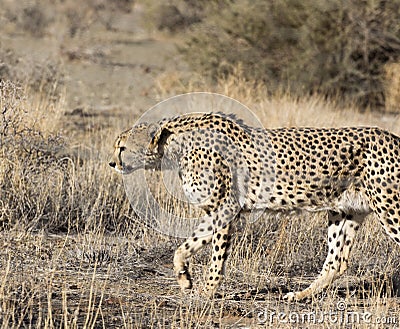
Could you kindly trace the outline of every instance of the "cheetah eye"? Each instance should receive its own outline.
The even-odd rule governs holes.
[[[120,149],[121,152],[126,150],[126,147],[125,146],[121,146]]]

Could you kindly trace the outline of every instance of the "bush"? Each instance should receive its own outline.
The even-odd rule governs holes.
[[[248,78],[265,81],[271,91],[283,86],[298,94],[321,93],[328,96],[338,96],[346,101],[354,102],[363,106],[377,106],[384,104],[384,64],[399,61],[400,49],[400,0],[386,1],[382,0],[360,1],[324,0],[320,1],[296,0],[267,1],[262,0],[236,0],[231,2],[225,1],[211,4],[204,20],[193,29],[185,45],[180,49],[193,68],[215,79],[221,75],[229,74],[240,64]]]
[[[59,135],[45,130],[41,125],[41,119],[33,109],[29,111],[25,108],[26,100],[23,95],[22,88],[10,81],[0,81],[0,157],[1,161],[0,172],[0,195],[2,202],[2,211],[0,215],[0,226],[8,226],[12,224],[26,224],[32,220],[38,220],[51,203],[50,197],[54,191],[54,185],[63,175],[62,169],[63,165],[59,160],[57,155],[64,145],[63,140]]]
[[[19,57],[13,50],[5,48],[3,44],[0,41],[0,82],[8,80],[22,84],[28,88],[33,92],[46,95],[54,100],[60,99],[64,90],[64,72],[61,63],[48,58],[41,61],[36,61]]]
[[[210,4],[215,4],[219,0],[172,0],[162,3],[152,0],[143,0],[144,9],[143,22],[146,27],[151,30],[154,29],[161,31],[178,32],[186,31],[186,29],[194,24],[202,21],[210,8]]]
[[[30,33],[33,36],[38,37],[43,37],[49,24],[50,20],[46,15],[44,9],[41,5],[37,4],[32,5],[27,7],[22,10],[20,21],[21,28],[26,32]]]
[[[44,94],[37,105],[28,97],[20,86],[10,81],[0,81],[0,230],[15,227],[37,230],[44,229],[55,233],[80,230],[116,230],[126,224],[121,222],[130,207],[123,188],[115,189],[118,178],[106,164],[106,157],[96,145],[92,135],[86,135],[73,146],[80,151],[73,152],[60,132],[66,120],[59,104],[55,103]],[[106,145],[108,150],[110,146],[100,139],[98,145]],[[86,152],[90,144],[93,151]]]

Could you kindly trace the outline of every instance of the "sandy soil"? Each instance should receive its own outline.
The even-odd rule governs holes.
[[[102,23],[91,23],[89,27],[72,38],[67,36],[64,21],[55,22],[49,31],[41,38],[33,37],[27,32],[16,31],[12,24],[5,24],[3,33],[0,33],[0,44],[3,49],[11,49],[23,62],[34,63],[59,62],[63,68],[67,110],[82,108],[88,110],[127,109],[136,114],[144,112],[151,106],[155,105],[158,100],[154,90],[154,79],[167,70],[184,69],[184,65],[176,52],[175,40],[171,37],[156,35],[143,28],[142,13],[142,6],[136,5],[130,13],[120,13],[110,14],[107,27]]]

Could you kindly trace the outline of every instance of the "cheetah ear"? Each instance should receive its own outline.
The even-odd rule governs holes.
[[[163,155],[164,151],[164,147],[168,138],[172,133],[171,131],[165,128],[162,128],[160,125],[156,124],[151,124],[148,129],[148,132],[151,139],[150,145],[150,149],[155,150],[161,155]]]
[[[173,134],[171,131],[165,128],[164,129],[163,128],[159,137],[158,144],[158,153],[163,156],[164,152],[165,145],[169,136]]]

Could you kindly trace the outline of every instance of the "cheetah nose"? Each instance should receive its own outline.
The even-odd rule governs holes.
[[[112,166],[110,167],[115,168],[116,164],[116,162],[109,162],[109,166]]]

